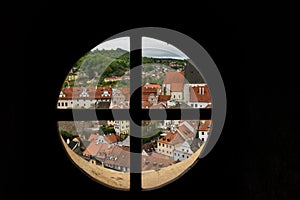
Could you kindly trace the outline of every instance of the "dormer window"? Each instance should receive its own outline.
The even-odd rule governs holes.
[[[59,97],[65,97],[66,96],[61,90]]]

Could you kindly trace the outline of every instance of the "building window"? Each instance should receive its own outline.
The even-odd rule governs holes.
[[[66,101],[65,106],[68,106],[68,103]]]
[[[58,106],[60,106],[60,102],[58,102]]]
[[[161,145],[164,147],[164,144]]]
[[[203,141],[204,141],[204,138],[200,139]]]
[[[204,135],[204,132],[202,132],[202,135]]]
[[[182,155],[182,158],[184,158],[184,155]]]
[[[195,104],[196,109],[198,106],[198,104]]]
[[[158,146],[161,146],[161,143],[158,143]]]

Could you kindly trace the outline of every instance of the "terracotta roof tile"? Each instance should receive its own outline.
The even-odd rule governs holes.
[[[182,136],[186,139],[193,138],[195,135],[195,133],[184,124],[182,124],[178,127],[178,131],[181,133],[181,137]]]
[[[158,98],[158,102],[166,102],[171,99],[171,95],[159,95]]]
[[[181,92],[183,89],[183,82],[181,83],[172,83],[171,86],[171,91],[174,92]]]
[[[195,86],[197,87],[192,87],[188,88],[190,89],[190,102],[211,102],[211,99],[209,90],[207,86]],[[203,90],[204,88],[204,92]]]
[[[103,138],[108,142],[106,143],[110,143],[109,144],[118,142],[120,138],[118,135],[114,134],[107,134],[103,136],[105,137]]]
[[[120,166],[129,168],[130,166],[130,152],[118,146],[113,146],[111,151],[107,154],[106,161],[105,159],[104,164],[106,164]]]
[[[173,145],[183,143],[185,141],[183,137],[182,139],[182,137],[177,131],[174,133],[169,132],[166,136],[164,136],[158,140],[158,142],[166,144],[170,144]]]
[[[200,122],[198,130],[201,131],[209,131],[211,124],[211,120],[200,120]]]
[[[79,87],[72,87],[68,88],[62,88],[59,97],[59,99],[110,99],[112,95],[112,88],[110,87],[97,87],[97,90],[96,87],[88,87],[87,86],[86,91],[88,95],[89,96],[83,97],[80,96],[84,90],[83,88]]]
[[[167,72],[163,83],[166,84],[179,83],[183,83],[184,81],[184,72]]]

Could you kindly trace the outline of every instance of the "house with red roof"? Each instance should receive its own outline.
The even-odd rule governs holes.
[[[153,84],[147,83],[142,86],[142,108],[150,108],[150,107],[158,104],[158,97],[161,92],[161,85],[157,84]]]
[[[129,108],[130,96],[130,88],[114,88],[113,90],[111,103],[109,108],[114,109],[127,109]]]
[[[198,137],[201,141],[206,142],[210,132],[211,124],[212,123],[211,120],[200,120],[200,122],[198,130]]]
[[[128,147],[118,146],[113,146],[109,152],[107,152],[105,161],[103,163],[105,167],[120,171],[127,172],[131,171],[130,170],[130,152]]]
[[[209,89],[207,85],[205,84],[198,84],[196,85],[190,85],[188,88],[188,92],[187,90],[188,95],[185,95],[188,99],[185,100],[190,107],[195,108],[206,108],[211,107],[211,98]]]
[[[170,99],[173,100],[183,100],[183,94],[184,80],[185,80],[184,76],[184,72],[179,72],[175,71],[177,72],[167,72],[165,78],[163,82],[162,93],[164,95],[170,95]]]
[[[59,95],[57,106],[57,108],[61,109],[74,108],[92,108],[96,107],[101,104],[107,105],[107,109],[109,107],[112,97],[112,88],[110,87],[99,87],[95,86],[97,87],[70,87],[62,88],[62,89]]]
[[[171,131],[166,134],[166,135],[162,137],[157,140],[157,145],[156,152],[167,156],[171,158],[175,157],[174,156],[173,152],[176,147],[179,146],[185,141],[183,137],[177,131],[171,132]]]
[[[183,121],[182,124],[181,122],[177,128],[177,132],[181,135],[184,140],[189,142],[190,143],[191,143],[193,139],[194,139],[196,135],[196,131],[187,121]]]

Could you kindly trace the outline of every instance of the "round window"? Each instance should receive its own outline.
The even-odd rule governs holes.
[[[148,27],[129,30],[118,34],[106,40],[82,56],[71,68],[63,84],[58,98],[57,107],[60,118],[58,125],[60,137],[70,159],[84,172],[93,179],[104,185],[121,190],[149,190],[161,187],[174,181],[188,170],[201,158],[207,155],[216,143],[221,133],[225,119],[226,109],[226,96],[223,81],[215,64],[207,52],[195,41],[186,35],[172,30],[161,28]]]

